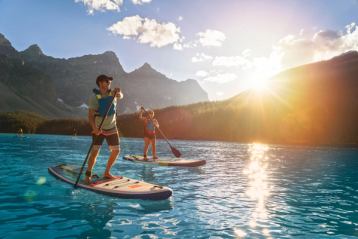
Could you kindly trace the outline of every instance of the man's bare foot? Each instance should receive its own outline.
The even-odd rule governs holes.
[[[154,155],[153,160],[157,160],[158,158],[159,157],[155,156]]]
[[[92,182],[92,178],[87,176],[85,176],[84,181],[85,184],[91,184]]]
[[[123,177],[121,176],[115,176],[109,173],[105,173],[103,177],[103,178],[108,179],[119,179]]]

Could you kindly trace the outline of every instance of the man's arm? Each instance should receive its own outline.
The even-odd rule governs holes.
[[[88,119],[93,133],[97,134],[98,130],[98,129],[95,123],[95,110],[93,109],[89,109],[88,114]]]

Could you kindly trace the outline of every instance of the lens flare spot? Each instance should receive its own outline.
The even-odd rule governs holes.
[[[47,180],[46,181],[46,177],[40,176],[42,177],[39,177],[36,183],[37,185],[41,185],[45,184]]]
[[[28,190],[24,193],[24,197],[26,201],[30,202],[34,200],[34,199],[37,195],[38,194],[34,191],[32,190]]]

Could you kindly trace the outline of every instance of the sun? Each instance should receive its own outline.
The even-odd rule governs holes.
[[[269,83],[267,79],[259,78],[255,78],[251,80],[248,85],[248,88],[253,90],[261,92],[262,91],[266,91],[268,88],[269,87]]]

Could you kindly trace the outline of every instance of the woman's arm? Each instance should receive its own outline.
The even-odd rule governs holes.
[[[155,119],[153,119],[153,123],[157,129],[158,127],[159,129],[159,124],[157,120]]]
[[[143,110],[141,107],[139,114],[139,119],[143,121],[145,120],[145,117],[143,117]]]

